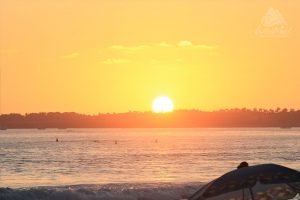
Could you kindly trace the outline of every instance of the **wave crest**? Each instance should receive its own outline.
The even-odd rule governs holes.
[[[195,183],[185,184],[170,184],[164,183],[162,184],[120,184],[98,185],[81,185],[73,186],[51,187],[21,188],[23,189],[0,188],[0,199],[3,200],[101,200],[167,200],[171,200],[187,198],[192,194],[198,189],[200,184]]]

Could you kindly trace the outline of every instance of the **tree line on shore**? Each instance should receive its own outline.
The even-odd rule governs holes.
[[[177,110],[173,112],[167,113],[139,112],[115,113],[111,113],[92,115],[88,115],[71,112],[59,113],[60,112],[38,113],[31,113],[23,115],[19,114],[4,114],[0,116],[0,129],[34,128],[42,129],[49,128],[132,128],[187,128],[222,127],[279,127],[283,128],[300,127],[300,110],[289,109],[283,108],[285,109],[248,109],[244,108],[240,109],[236,108],[237,109],[226,109],[208,112],[196,110]]]

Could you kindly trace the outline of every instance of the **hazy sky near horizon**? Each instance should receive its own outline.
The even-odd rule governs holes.
[[[150,110],[152,101],[156,96],[166,95],[173,99],[176,109],[190,109],[213,110],[222,108],[241,107],[256,108],[254,107],[272,108],[281,107],[300,108],[300,1],[296,0],[164,0],[0,0],[0,65],[2,72],[1,89],[2,113],[19,113],[49,111],[72,111],[84,113],[140,111]]]

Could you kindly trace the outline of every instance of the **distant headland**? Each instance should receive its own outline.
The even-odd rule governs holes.
[[[80,114],[72,112],[58,113],[60,112],[38,113],[32,113],[23,115],[19,114],[4,114],[0,116],[0,127],[2,130],[7,129],[30,129],[35,128],[39,129],[54,128],[139,128],[210,128],[241,127],[278,127],[283,128],[300,127],[300,110],[289,109],[281,109],[279,108],[274,110],[258,109],[249,109],[243,108],[241,109],[225,109],[216,111],[208,112],[196,110],[177,110],[172,112],[166,113],[140,112],[114,113],[91,115]]]

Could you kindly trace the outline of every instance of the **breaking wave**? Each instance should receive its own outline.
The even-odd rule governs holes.
[[[181,184],[161,183],[159,184],[119,184],[97,185],[78,185],[72,186],[50,187],[21,188],[16,189],[6,188],[0,188],[0,200],[101,200],[169,200],[177,200],[187,198],[197,190],[202,184],[197,183]]]

